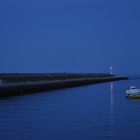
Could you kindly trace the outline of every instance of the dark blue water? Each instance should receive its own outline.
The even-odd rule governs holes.
[[[38,139],[43,140],[96,140],[96,139],[100,140],[107,139],[112,140],[125,139],[129,140],[133,139],[138,140],[140,139],[140,135],[139,131],[140,125],[140,100],[130,100],[125,97],[125,90],[131,85],[135,85],[140,88],[140,80],[134,80],[123,81],[108,83],[99,84],[81,87],[47,92],[25,96],[15,97],[7,99],[0,100],[0,140],[25,140],[29,139],[38,140]]]

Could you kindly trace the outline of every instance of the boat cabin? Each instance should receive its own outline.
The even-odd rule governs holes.
[[[130,86],[130,89],[136,89],[136,86]]]

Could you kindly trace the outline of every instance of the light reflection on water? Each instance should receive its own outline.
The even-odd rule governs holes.
[[[110,131],[109,132],[110,136],[113,136],[115,133],[113,129],[114,121],[115,121],[114,118],[115,120],[114,115],[114,94],[113,87],[114,89],[113,84],[113,82],[110,82],[110,120],[109,118]]]
[[[100,139],[98,140],[107,139],[111,140],[126,139],[130,139],[135,138],[136,140],[140,139],[139,129],[140,127],[140,100],[128,100],[125,96],[125,89],[129,88],[130,85],[133,84],[139,87],[140,80],[132,80],[130,81],[123,81],[107,83],[75,88],[65,89],[64,90],[52,91],[45,93],[29,95],[27,96],[15,97],[3,100],[0,100],[0,139],[5,140],[23,140],[32,139],[36,140],[40,139],[47,140],[45,139],[54,140],[87,140]]]

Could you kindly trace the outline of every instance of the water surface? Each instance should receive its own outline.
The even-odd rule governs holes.
[[[140,135],[139,131],[140,125],[140,100],[130,100],[125,97],[125,90],[129,88],[130,85],[135,85],[140,88],[140,80],[133,80],[113,82],[80,87],[53,91],[17,97],[13,97],[8,99],[0,100],[0,139],[5,140],[23,140],[32,139],[37,140],[39,139],[44,140],[48,139],[49,140],[94,140],[98,139],[100,140],[107,139],[111,140],[126,139],[133,139],[137,140],[140,139]]]

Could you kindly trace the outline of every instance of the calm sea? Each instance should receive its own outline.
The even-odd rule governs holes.
[[[52,91],[24,96],[8,98],[9,99],[0,100],[0,140],[30,140],[28,139],[37,140],[101,140],[115,140],[122,139],[133,140],[131,139],[140,140],[140,100],[130,100],[125,97],[125,90],[129,88],[130,85],[134,85],[140,87],[140,79],[134,79],[132,80],[115,82],[98,84],[93,85],[67,89]]]

